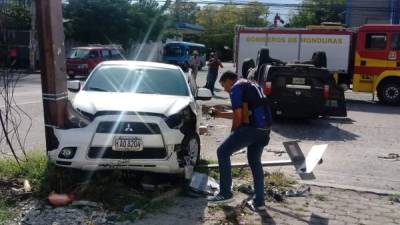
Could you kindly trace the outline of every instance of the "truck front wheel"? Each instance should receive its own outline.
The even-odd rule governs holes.
[[[378,87],[377,91],[379,100],[382,104],[389,105],[400,105],[400,79],[389,79],[382,81],[382,82]]]

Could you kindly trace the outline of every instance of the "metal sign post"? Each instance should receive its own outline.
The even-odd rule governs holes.
[[[314,169],[317,165],[322,163],[322,157],[328,146],[327,144],[318,145],[314,145],[308,153],[307,157],[305,157],[302,151],[299,146],[297,141],[291,141],[287,142],[282,142],[291,160],[289,160],[262,161],[263,167],[290,166],[291,165],[295,167],[297,174],[299,174],[300,178],[304,180],[308,180],[315,179],[313,172]],[[231,167],[245,167],[249,166],[248,163],[232,163]],[[197,167],[214,168],[218,168],[218,164],[210,164],[206,165],[200,165]]]
[[[62,7],[61,0],[36,0],[36,10],[38,34],[40,50],[40,57],[41,77],[43,101],[46,139],[46,145],[47,151],[51,150],[57,147],[58,143],[53,131],[53,127],[61,128],[64,126],[65,118],[65,109],[67,101],[67,81],[66,77],[64,45],[64,33],[62,21]]]

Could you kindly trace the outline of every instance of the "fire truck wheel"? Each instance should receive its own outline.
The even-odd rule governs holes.
[[[391,78],[383,81],[379,84],[377,92],[378,94],[378,98],[381,103],[387,105],[400,105],[400,79],[396,79]]]

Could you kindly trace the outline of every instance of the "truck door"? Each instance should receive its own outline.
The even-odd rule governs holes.
[[[387,66],[387,62],[389,51],[389,33],[385,32],[380,32],[373,31],[369,32],[360,32],[358,37],[355,61],[355,67],[353,87],[353,91],[370,92],[374,92],[374,89],[373,85],[375,77],[379,75],[384,71]]]
[[[388,67],[396,67],[397,70],[400,70],[400,32],[393,32],[391,35],[391,49],[388,57],[389,63]]]

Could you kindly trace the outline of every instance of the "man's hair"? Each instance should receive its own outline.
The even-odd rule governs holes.
[[[223,82],[227,80],[231,80],[233,81],[238,79],[238,75],[235,73],[231,71],[227,71],[225,72],[221,75],[221,76],[219,80],[219,82]]]

